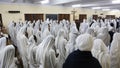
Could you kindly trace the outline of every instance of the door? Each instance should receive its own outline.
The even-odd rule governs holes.
[[[43,17],[44,19],[43,14],[25,14],[25,20],[32,21],[36,20],[34,21],[41,20],[43,21]]]
[[[106,15],[106,18],[109,19],[115,19],[115,15]]]
[[[58,20],[58,14],[46,14],[46,20],[48,18],[54,20]]]
[[[98,15],[94,15],[93,14],[92,19],[97,20],[98,19]]]
[[[70,14],[58,14],[58,19],[59,21],[65,19],[65,20],[69,20],[70,22]]]
[[[79,14],[79,21],[82,22],[83,22],[83,19],[87,19],[87,14]]]

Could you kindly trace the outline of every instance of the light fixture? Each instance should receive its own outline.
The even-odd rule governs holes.
[[[76,5],[72,5],[72,7],[81,7],[81,5],[79,4],[74,4]]]
[[[113,0],[112,3],[113,4],[119,4],[120,2],[120,0]]]
[[[92,7],[92,9],[101,9],[101,7]]]
[[[110,9],[108,8],[106,9],[102,9],[102,11],[110,11]]]
[[[49,2],[49,0],[44,0],[39,2],[42,4],[48,4]]]

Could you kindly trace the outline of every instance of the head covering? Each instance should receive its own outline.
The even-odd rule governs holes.
[[[102,40],[105,44],[107,47],[110,43],[110,36],[108,32],[108,28],[104,27],[100,29],[99,32],[97,36],[97,38]]]
[[[6,46],[6,37],[2,37],[1,39],[0,37],[0,50],[4,49]]]
[[[72,33],[76,33],[77,35],[78,31],[79,30],[77,30],[75,22],[73,22],[72,24],[71,22],[70,32]]]
[[[25,32],[27,29],[27,25],[25,25],[22,27],[21,28],[18,33],[19,34],[25,34]]]
[[[48,24],[46,24],[46,26],[44,28],[43,32],[41,32],[41,40],[43,41],[47,36],[51,34],[48,28]]]
[[[79,29],[82,34],[84,34],[88,28],[89,26],[89,24],[83,21],[83,23],[81,23]]]
[[[63,29],[59,29],[61,30],[59,31],[55,40],[55,44],[57,53],[59,53],[57,65],[57,67],[62,68],[62,66],[65,60],[66,56],[66,51],[65,47],[67,43],[67,41],[64,37],[64,30]]]
[[[52,35],[48,35],[41,43],[41,44],[38,45],[36,52],[36,60],[38,64],[38,65],[42,65],[43,66],[44,61],[43,57],[44,58],[43,56],[47,47],[49,46],[50,47],[49,45],[52,44],[50,42],[52,41],[50,40],[54,38],[50,36]]]
[[[13,45],[9,45],[5,47],[3,51],[1,51],[2,53],[1,54],[0,61],[1,65],[0,63],[0,68],[9,68],[13,61],[15,53],[15,47],[14,49]]]
[[[56,64],[55,59],[56,59],[54,47],[55,40],[54,36],[50,35],[48,36],[46,41],[48,41],[45,43],[48,43],[47,47],[46,47],[44,52],[43,55],[43,67],[46,68],[55,68],[55,62]],[[49,63],[48,64],[48,62],[49,62]]]
[[[115,33],[113,37],[113,40],[111,44],[110,54],[111,62],[111,66],[109,67],[114,68],[120,68],[120,63],[119,65],[120,61],[120,33]]]
[[[92,51],[94,57],[99,58],[100,53],[105,52],[107,52],[107,48],[104,43],[101,39],[97,39],[95,40],[94,41]]]
[[[30,37],[28,41],[28,45],[35,44],[36,42],[34,38],[34,35],[30,36]]]
[[[102,68],[110,68],[110,55],[108,53],[107,47],[106,46],[102,40],[101,39],[97,39],[95,40],[94,41],[92,51],[93,56],[97,59],[98,59],[102,66]]]
[[[55,40],[55,45],[57,49],[59,45],[60,44],[58,44],[61,38],[63,39],[64,37],[64,30],[62,29],[61,28],[58,32],[57,36]]]
[[[93,43],[93,39],[91,35],[89,34],[83,34],[79,36],[78,36],[76,40],[76,49],[78,49],[82,51],[91,51]]]
[[[93,36],[94,37],[95,37],[95,33],[93,28],[88,28],[86,32],[87,33]]]

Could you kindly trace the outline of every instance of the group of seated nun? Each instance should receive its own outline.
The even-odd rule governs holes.
[[[8,37],[2,36],[0,39],[0,64],[0,68],[120,68],[120,56],[119,52],[120,44],[120,33],[117,31],[115,23],[116,23],[116,20],[112,20],[106,19],[104,22],[102,19],[98,20],[93,20],[92,23],[87,21],[85,18],[79,27],[79,29],[77,29],[75,22],[69,22],[68,20],[64,20],[64,19],[60,21],[46,19],[44,22],[42,20],[32,21],[33,22],[29,21],[21,22],[22,21],[17,22],[11,21],[8,26],[7,28],[8,32]],[[11,44],[6,44],[8,39],[11,40]]]

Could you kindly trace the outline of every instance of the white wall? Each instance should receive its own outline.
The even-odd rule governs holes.
[[[70,18],[71,22],[73,19],[73,15],[72,17],[71,10],[72,12],[74,8],[68,7],[53,6],[45,6],[35,5],[25,4],[27,5],[23,4],[0,4],[0,12],[2,15],[3,23],[5,26],[6,27],[7,26],[9,22],[13,21],[18,22],[20,20],[24,21],[24,14],[27,13],[36,13],[51,14],[60,14],[61,13],[66,14],[70,14]],[[79,14],[87,14],[87,17],[88,19],[94,14],[100,15],[101,13],[106,14],[106,12],[100,11],[96,10],[98,11],[90,9],[79,8],[75,8],[75,11],[77,11],[76,14],[76,19],[79,19]],[[11,10],[16,11],[20,11],[20,13],[16,13],[15,15],[15,13],[13,14],[11,14],[7,12]],[[105,16],[104,14],[103,16]]]

